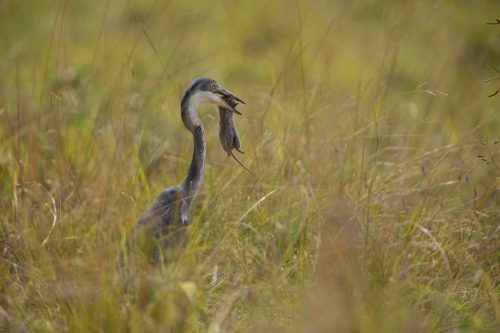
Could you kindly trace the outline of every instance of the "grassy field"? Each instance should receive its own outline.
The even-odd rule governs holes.
[[[490,97],[500,86],[494,66],[500,69],[500,25],[486,25],[500,17],[500,1],[315,1],[64,1],[0,1],[0,332],[26,332],[499,332],[500,322],[500,94]],[[129,275],[119,275],[116,260],[127,233],[139,215],[163,188],[182,182],[192,154],[192,138],[180,120],[180,96],[193,78],[201,75],[213,77],[247,102],[236,121],[245,152],[241,160],[258,175],[254,178],[224,154],[218,139],[218,114],[214,106],[202,107],[200,114],[207,132],[208,158],[204,183],[192,209],[188,246],[176,263],[159,269],[137,264]]]

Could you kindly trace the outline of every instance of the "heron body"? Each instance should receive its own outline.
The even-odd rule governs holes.
[[[215,80],[209,78],[201,77],[193,81],[185,92],[181,101],[181,117],[184,125],[193,137],[193,154],[187,175],[181,184],[169,187],[162,191],[154,201],[138,219],[134,228],[127,238],[126,247],[128,254],[131,247],[137,248],[153,262],[158,263],[163,256],[162,252],[168,247],[179,247],[183,242],[186,227],[189,223],[189,215],[193,201],[202,185],[206,158],[206,146],[205,131],[197,112],[198,106],[202,103],[208,103],[215,104],[231,112],[237,112],[232,105],[228,104],[225,99],[232,99],[242,102],[238,97],[218,86]],[[124,261],[123,251],[120,257],[122,265]]]

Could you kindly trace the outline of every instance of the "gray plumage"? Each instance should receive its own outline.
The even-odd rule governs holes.
[[[239,112],[226,102],[227,99],[243,102],[237,97],[223,88],[219,87],[215,80],[202,77],[193,81],[184,94],[181,101],[181,117],[184,125],[191,133],[193,137],[193,153],[187,176],[180,185],[176,185],[163,190],[150,206],[138,219],[133,229],[126,240],[126,253],[137,250],[145,256],[149,258],[152,263],[157,263],[165,258],[164,250],[168,248],[173,249],[182,248],[186,241],[185,232],[186,227],[189,223],[189,216],[193,201],[202,185],[206,156],[206,143],[204,127],[197,113],[197,108],[200,103],[212,103],[224,108],[228,113]],[[121,251],[120,262],[123,268],[126,255]]]

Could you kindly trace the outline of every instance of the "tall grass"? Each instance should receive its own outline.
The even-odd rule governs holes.
[[[63,331],[74,332],[143,331],[230,332],[236,331],[365,332],[496,332],[500,324],[499,285],[500,96],[487,97],[499,87],[496,81],[483,82],[496,74],[493,66],[500,66],[500,26],[486,25],[500,10],[499,2],[365,1],[354,4],[348,1],[233,1],[29,1],[0,3],[0,252],[0,331]],[[138,264],[129,275],[119,275],[116,257],[133,222],[163,188],[181,182],[187,170],[192,150],[191,137],[180,122],[179,99],[189,81],[200,74],[212,77],[248,102],[237,122],[245,153],[242,161],[258,174],[257,180],[228,158],[218,144],[217,113],[213,106],[199,111],[207,130],[208,160],[204,184],[192,210],[188,246],[174,264],[159,268]]]

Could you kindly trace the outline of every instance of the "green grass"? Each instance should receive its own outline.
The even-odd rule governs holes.
[[[246,1],[29,1],[0,2],[0,331],[135,332],[161,331],[210,332],[496,332],[500,325],[499,283],[500,95],[488,98],[500,85],[497,80],[486,82],[500,65],[500,26],[485,25],[499,17],[500,2],[366,1]],[[190,241],[180,259],[167,268],[133,267],[130,276],[119,275],[116,257],[133,222],[163,188],[182,182],[191,156],[191,137],[180,121],[179,100],[188,83],[198,75],[208,75],[247,101],[236,121],[242,141],[243,162],[258,175],[257,180],[228,158],[219,145],[216,107],[205,107],[199,112],[207,130],[208,158],[204,184],[191,212]]]

